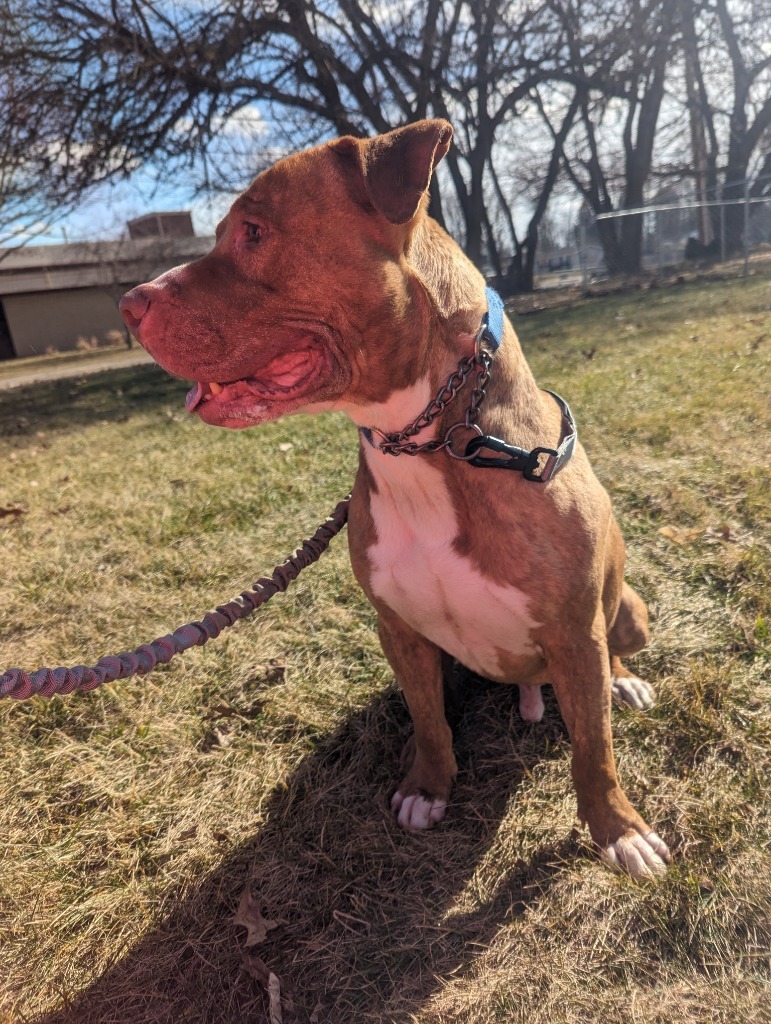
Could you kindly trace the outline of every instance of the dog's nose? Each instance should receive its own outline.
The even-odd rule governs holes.
[[[138,338],[141,322],[150,304],[150,298],[140,285],[124,295],[119,304],[119,311],[130,331]]]

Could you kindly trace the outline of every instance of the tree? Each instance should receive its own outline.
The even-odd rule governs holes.
[[[569,40],[565,63],[580,88],[578,117],[581,131],[572,135],[572,147],[562,160],[566,171],[589,208],[596,214],[639,207],[644,203],[646,185],[650,177],[657,126],[664,96],[666,76],[673,50],[674,5],[668,0],[626,0],[610,9],[600,0],[555,0]],[[642,252],[642,215],[597,221],[597,228],[607,267],[611,273],[636,273],[640,268]]]
[[[706,156],[708,188],[713,198],[718,196],[726,202],[724,248],[729,253],[741,248],[744,218],[741,202],[746,196],[757,197],[771,192],[771,54],[767,46],[771,35],[771,7],[762,0],[682,0],[681,8],[686,38],[698,37],[703,43],[691,49],[696,87],[693,100],[706,137]],[[719,216],[715,214],[714,234],[719,233]]]
[[[0,134],[0,247],[10,251],[49,226],[55,216],[50,195],[42,185],[38,173],[41,165],[47,160],[46,145],[41,136],[37,122],[37,99],[33,83],[20,73],[17,64],[0,62],[0,106],[2,110],[2,130]],[[30,41],[29,23],[14,8],[10,0],[0,0],[0,53],[25,51]],[[59,194],[56,212],[62,217],[69,208],[70,195]]]
[[[243,0],[210,9],[197,5],[167,7],[147,0],[9,0],[17,31],[3,43],[2,63],[35,101],[34,115],[15,127],[18,144],[27,150],[35,179],[44,183],[49,198],[83,191],[106,178],[130,174],[138,165],[162,164],[168,169],[196,167],[210,180],[208,157],[216,133],[252,104],[264,103],[287,146],[301,145],[333,132],[359,135],[435,114],[449,117],[457,127],[456,145],[448,161],[449,182],[460,212],[466,249],[478,263],[486,253],[495,265],[502,263],[487,204],[500,203],[512,224],[499,184],[495,148],[497,136],[554,66],[547,56],[561,49],[555,35],[562,31],[546,4],[431,0],[392,6],[356,0],[320,4],[299,0]],[[556,175],[549,173],[529,242],[531,250],[537,238],[536,226]],[[438,184],[432,198],[432,213],[444,217]],[[511,230],[515,252],[520,243]]]
[[[752,24],[771,25],[766,0],[574,0],[407,0],[395,5],[372,0],[231,0],[213,5],[171,0],[1,0],[5,15],[0,37],[0,157],[1,217],[8,225],[37,202],[61,207],[102,181],[131,175],[139,166],[169,177],[189,176],[192,190],[244,186],[223,174],[223,147],[237,125],[258,118],[264,127],[253,160],[255,173],[266,159],[336,134],[364,135],[428,116],[445,116],[456,126],[456,143],[432,185],[431,213],[454,228],[470,256],[515,290],[532,288],[539,227],[561,175],[567,176],[594,214],[641,206],[652,175],[662,110],[678,106],[665,89],[687,52],[690,88],[687,108],[703,131],[702,154],[683,174],[706,173],[708,185],[717,183],[719,154],[725,150],[724,196],[750,168],[770,124],[768,31],[752,34]],[[597,224],[609,270],[630,273],[640,268],[643,218],[630,216]],[[729,56],[734,101],[728,119],[719,113],[720,47]],[[235,165],[240,176],[250,141]]]

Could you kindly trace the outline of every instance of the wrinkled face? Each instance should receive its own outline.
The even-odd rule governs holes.
[[[121,302],[122,315],[134,335],[160,365],[173,374],[196,382],[187,397],[187,408],[209,423],[234,428],[247,427],[295,411],[319,411],[352,394],[366,398],[368,379],[387,354],[373,350],[372,329],[397,320],[408,303],[405,282],[399,268],[398,230],[357,201],[350,160],[328,145],[290,157],[262,174],[234,204],[217,229],[214,250],[198,261],[174,269],[128,293]]]

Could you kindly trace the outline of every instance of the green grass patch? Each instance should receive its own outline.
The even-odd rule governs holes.
[[[4,769],[0,1021],[46,1024],[229,1024],[268,1020],[264,989],[240,964],[244,932],[231,921],[247,883],[276,927],[256,950],[293,999],[284,1021],[549,1024],[623,1021],[759,1023],[770,1019],[771,875],[769,856],[771,581],[769,456],[771,279],[763,271],[745,281],[711,281],[588,300],[515,320],[537,379],[569,398],[597,473],[611,492],[629,546],[629,577],[652,607],[654,637],[634,666],[657,686],[660,701],[650,713],[613,712],[620,777],[632,801],[675,848],[675,864],[662,884],[637,884],[604,870],[576,828],[566,732],[549,692],[545,721],[533,727],[518,720],[515,689],[471,683],[457,741],[460,774],[447,821],[431,835],[407,835],[394,827],[388,806],[410,721],[374,635],[374,614],[351,577],[344,538],[292,588],[249,621],[142,680],[112,684],[90,694],[0,705],[0,752]],[[0,667],[92,663],[107,652],[132,649],[239,592],[287,555],[349,490],[356,464],[356,432],[343,417],[294,418],[241,434],[210,429],[183,412],[184,386],[151,365],[0,392],[0,508],[17,510],[0,518],[3,587]]]

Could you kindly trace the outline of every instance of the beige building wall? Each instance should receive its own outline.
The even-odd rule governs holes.
[[[116,301],[105,288],[84,288],[70,291],[50,291],[3,296],[2,300],[11,337],[17,358],[45,354],[48,349],[59,351],[75,349],[80,338],[90,340],[95,337],[99,343],[105,343],[109,332],[118,331],[125,336],[125,327],[117,309]]]

